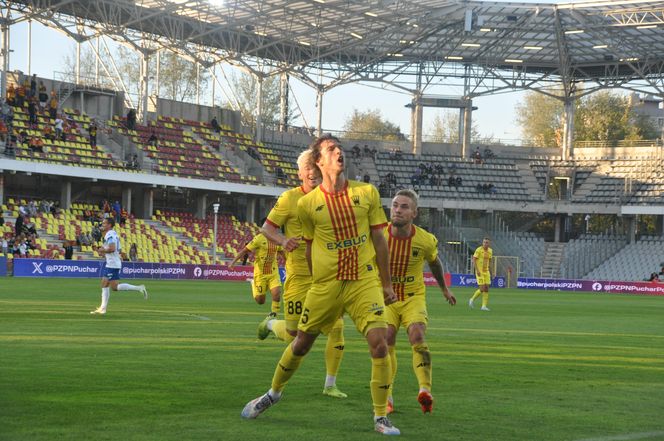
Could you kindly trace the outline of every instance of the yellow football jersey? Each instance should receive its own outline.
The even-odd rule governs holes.
[[[490,272],[490,262],[493,255],[493,250],[489,247],[486,251],[481,245],[474,251],[473,257],[477,259],[475,271],[476,273],[485,272]]]
[[[245,247],[254,253],[254,277],[257,277],[261,275],[268,275],[277,273],[278,269],[277,252],[282,250],[282,247],[268,241],[264,235],[259,233]]]
[[[306,194],[302,186],[286,191],[282,193],[267,217],[267,222],[277,228],[284,228],[284,233],[287,238],[302,236],[302,227],[297,214],[297,202]],[[286,254],[286,270],[287,274],[311,275],[306,261],[305,252],[306,245],[303,242],[298,248]]]
[[[393,289],[399,301],[414,295],[424,295],[426,290],[423,274],[425,262],[432,262],[438,257],[438,240],[431,234],[413,224],[411,233],[407,238],[394,237],[391,232],[391,223],[383,230],[388,243],[390,270]]]
[[[320,186],[300,199],[298,203],[298,215],[302,225],[303,238],[312,242],[312,274],[314,282],[322,282],[332,280],[357,280],[367,277],[377,277],[378,273],[374,263],[375,251],[370,235],[371,229],[383,228],[387,222],[378,191],[373,185],[356,181],[347,181],[346,188],[338,193],[328,193]]]

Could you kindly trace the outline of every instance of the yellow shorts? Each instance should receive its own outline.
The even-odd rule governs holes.
[[[397,331],[402,323],[406,330],[411,324],[418,323],[422,323],[426,326],[428,323],[428,315],[426,305],[426,299],[424,295],[417,295],[386,306],[386,317],[388,325],[394,326]]]
[[[371,329],[379,327],[386,328],[385,309],[383,294],[378,278],[372,273],[369,277],[355,281],[340,281],[334,280],[322,283],[313,283],[306,297],[298,326],[298,330],[311,334],[328,333],[342,314],[347,312],[355,324],[358,331],[364,335]]]
[[[284,286],[284,316],[286,323],[286,329],[290,331],[296,331],[299,320],[303,309],[304,301],[310,288],[312,283],[311,275],[287,274]]]
[[[281,287],[281,283],[278,271],[277,273],[268,275],[261,275],[253,279],[252,286],[252,293],[254,298],[260,296],[264,296],[269,294],[272,289],[277,287]]]
[[[483,273],[476,273],[476,277],[478,286],[487,285],[491,285],[491,275],[488,271]]]

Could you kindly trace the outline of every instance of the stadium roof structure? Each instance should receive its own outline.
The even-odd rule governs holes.
[[[464,96],[471,97],[512,89],[539,89],[561,84],[565,95],[585,94],[599,88],[618,87],[664,96],[664,2],[636,0],[565,3],[520,3],[469,1],[417,0],[153,0],[0,0],[4,26],[30,19],[61,30],[80,42],[105,34],[148,55],[159,49],[173,50],[208,67],[220,62],[233,63],[261,76],[289,73],[322,92],[339,85],[355,82],[381,82],[405,91],[424,93],[432,86],[463,83]],[[574,84],[583,82],[583,92],[575,89]]]

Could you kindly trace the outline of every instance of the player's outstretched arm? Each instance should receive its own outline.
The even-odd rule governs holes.
[[[288,238],[276,227],[272,224],[266,221],[262,226],[261,231],[266,238],[270,241],[283,247],[285,251],[290,252],[294,250],[299,247],[300,242],[300,238],[296,237]]]
[[[429,267],[441,290],[448,303],[453,306],[456,304],[456,299],[455,297],[446,285],[444,278],[444,271],[442,263],[439,257],[437,257],[431,262],[429,262]]]
[[[247,255],[250,251],[245,247],[243,250],[236,254],[236,255],[233,260],[232,260],[228,266],[232,269],[239,260],[243,259],[245,255]]]
[[[397,299],[392,286],[391,280],[391,276],[389,268],[389,254],[388,245],[383,233],[382,229],[371,229],[371,237],[376,253],[376,261],[379,273],[384,296],[385,304],[388,305],[395,302]]]

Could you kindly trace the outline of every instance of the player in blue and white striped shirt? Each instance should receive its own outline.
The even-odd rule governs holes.
[[[137,286],[125,283],[119,283],[120,270],[122,265],[120,253],[121,249],[120,239],[114,229],[115,223],[115,219],[111,217],[104,219],[102,223],[102,229],[105,233],[104,240],[104,244],[97,249],[99,253],[105,256],[106,262],[105,268],[102,271],[101,288],[102,286],[101,304],[98,308],[91,312],[91,314],[106,314],[107,307],[110,294],[110,288],[114,291],[137,291],[141,292],[147,301],[148,295],[145,285],[141,285]]]

